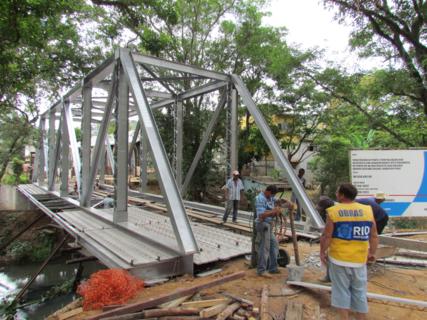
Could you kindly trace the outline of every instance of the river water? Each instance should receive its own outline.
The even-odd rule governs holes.
[[[24,304],[29,301],[33,301],[38,299],[50,289],[54,286],[61,285],[65,281],[74,279],[79,264],[68,265],[64,262],[71,257],[61,257],[59,260],[51,261],[44,270],[36,279],[30,287],[25,299]],[[6,299],[11,296],[18,293],[19,291],[37,270],[41,263],[35,264],[9,265],[0,267],[0,300]],[[67,304],[75,298],[74,294],[70,294],[58,296],[43,303],[33,304],[18,310],[17,314],[15,319],[29,319],[33,320],[44,319],[49,315]],[[83,278],[88,278],[92,273],[106,267],[95,261],[83,262]]]

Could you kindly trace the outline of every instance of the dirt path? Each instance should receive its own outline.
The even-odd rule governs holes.
[[[213,298],[218,296],[221,291],[226,291],[253,301],[259,306],[261,291],[264,284],[270,285],[270,295],[279,295],[287,277],[287,269],[281,269],[282,274],[274,275],[272,279],[268,279],[257,276],[255,270],[248,268],[246,260],[242,258],[223,263],[221,273],[204,278],[195,278],[186,276],[175,279],[164,284],[142,290],[131,302],[140,301],[181,288],[188,287],[205,282],[218,277],[238,271],[247,271],[244,279],[230,282],[201,292],[201,298]],[[427,270],[421,270],[407,269],[378,265],[369,268],[369,292],[427,301]],[[322,319],[334,319],[335,314],[330,305],[329,294],[318,290],[304,290],[296,295],[289,297],[270,297],[270,312],[274,319],[283,319],[286,303],[291,299],[304,304],[304,319],[313,319],[314,311],[317,305],[320,305]],[[407,307],[370,301],[369,319],[400,319],[423,320],[427,319],[427,311],[422,311],[412,307]],[[322,277],[324,271],[316,265],[316,262],[310,262],[304,276],[304,281],[319,283],[318,279]],[[314,260],[319,249],[317,244],[311,246],[307,243],[301,242],[300,246],[302,260]],[[73,319],[83,319],[90,315],[99,313],[99,311],[90,311],[79,315]],[[286,245],[288,252],[292,250],[291,245]]]

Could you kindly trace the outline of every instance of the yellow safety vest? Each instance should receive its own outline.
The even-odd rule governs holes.
[[[329,219],[334,223],[334,228],[332,238],[329,249],[329,257],[333,263],[344,266],[354,267],[358,267],[366,264],[369,247],[370,234],[374,219],[371,206],[364,205],[354,202],[346,204],[340,203],[327,209]]]

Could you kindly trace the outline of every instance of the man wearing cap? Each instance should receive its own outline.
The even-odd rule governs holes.
[[[388,222],[389,218],[386,212],[380,205],[381,203],[385,201],[385,194],[382,192],[377,192],[374,197],[356,199],[356,202],[362,204],[371,206],[376,224],[378,234],[381,234],[383,231]]]
[[[238,212],[239,202],[241,198],[241,194],[244,190],[243,184],[239,176],[239,172],[236,170],[232,172],[232,178],[229,179],[224,187],[226,203],[226,207],[225,212],[223,218],[223,222],[226,223],[231,210],[233,210],[233,217],[232,219],[233,223],[237,223],[237,216]]]

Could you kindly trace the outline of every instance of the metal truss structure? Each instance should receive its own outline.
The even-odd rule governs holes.
[[[181,198],[187,190],[197,166],[224,109],[227,113],[227,147],[228,171],[238,168],[238,108],[241,100],[252,116],[262,135],[309,218],[312,227],[323,228],[323,222],[305,192],[280,146],[244,84],[237,75],[229,75],[134,53],[120,47],[115,54],[86,76],[80,84],[72,89],[40,116],[40,142],[36,157],[32,182],[52,192],[59,191],[60,197],[69,197],[70,168],[75,175],[80,206],[88,208],[97,177],[104,175],[105,155],[113,170],[115,207],[113,213],[113,223],[119,224],[128,221],[128,169],[132,153],[139,136],[139,150],[141,173],[141,192],[145,191],[147,180],[146,170],[148,154],[155,166],[158,179],[168,211],[180,254],[188,256],[199,250]],[[214,94],[218,101],[191,165],[185,175],[182,168],[183,156],[183,120],[185,100],[206,95]],[[168,158],[152,111],[167,106],[173,110],[174,120],[173,135],[174,139],[172,165]],[[137,118],[137,124],[133,136],[129,140],[129,120]],[[112,144],[108,138],[108,130],[111,123],[115,123],[115,140]],[[75,133],[76,123],[81,123],[82,138],[80,148]],[[186,81],[188,89],[180,92],[174,84],[178,81]],[[58,179],[60,183],[59,190],[55,190]]]

